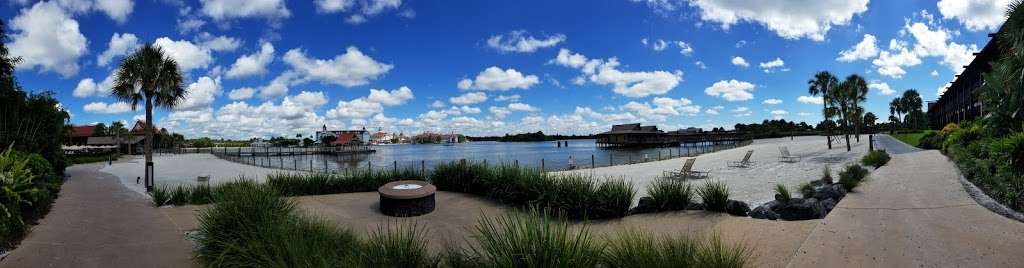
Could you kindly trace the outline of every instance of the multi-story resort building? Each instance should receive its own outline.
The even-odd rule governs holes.
[[[940,128],[950,123],[958,123],[974,119],[985,114],[985,109],[978,95],[982,86],[985,84],[983,74],[991,70],[990,63],[1002,54],[999,47],[996,34],[989,34],[990,40],[981,51],[974,53],[975,57],[969,65],[964,66],[964,70],[959,74],[955,76],[955,80],[949,85],[944,93],[935,101],[928,101],[927,106],[927,115],[932,128]]]

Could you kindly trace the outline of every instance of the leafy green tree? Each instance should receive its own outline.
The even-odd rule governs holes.
[[[829,102],[828,100],[831,96],[833,90],[839,83],[838,79],[828,71],[819,71],[812,79],[808,80],[808,93],[812,96],[822,96],[823,100],[823,108],[822,112],[823,116],[823,120],[829,120],[833,114],[829,108]],[[826,132],[828,148],[831,149],[831,129],[826,128]]]
[[[997,43],[1001,55],[991,63],[991,71],[983,74],[984,82],[980,96],[985,111],[989,113],[989,128],[997,135],[1007,134],[1011,132],[1021,131],[1024,126],[1024,78],[1022,74],[1024,70],[1024,9],[1021,1],[1013,1],[1007,9],[1007,18],[1000,30],[993,39]]]
[[[152,190],[154,183],[150,173],[153,168],[152,155],[154,139],[153,118],[153,106],[172,109],[185,99],[187,92],[184,87],[182,74],[177,62],[165,54],[161,48],[148,43],[123,59],[117,72],[114,87],[110,93],[118,100],[130,103],[133,110],[137,108],[140,102],[144,102],[146,116],[145,129],[145,150],[146,170],[145,174],[147,190]]]
[[[95,136],[106,136],[108,133],[108,129],[104,123],[98,123],[95,127],[93,132],[92,135]]]

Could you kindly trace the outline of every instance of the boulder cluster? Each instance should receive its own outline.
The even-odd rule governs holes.
[[[749,212],[749,216],[753,218],[775,220],[779,219],[786,220],[799,220],[820,219],[825,217],[847,193],[845,189],[842,185],[837,183],[831,184],[820,181],[816,181],[811,184],[813,188],[813,192],[809,193],[804,193],[804,198],[792,198],[787,200],[782,196],[777,194],[774,200],[761,205]]]

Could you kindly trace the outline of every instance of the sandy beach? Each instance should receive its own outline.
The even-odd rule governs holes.
[[[788,138],[760,139],[747,146],[705,154],[697,156],[692,170],[710,171],[709,179],[690,180],[697,185],[710,180],[719,180],[727,184],[731,194],[730,198],[746,202],[752,207],[774,199],[774,186],[780,183],[790,188],[793,193],[799,184],[820,178],[826,166],[830,167],[834,178],[838,179],[838,172],[847,165],[858,162],[868,149],[868,135],[862,135],[859,143],[851,136],[851,151],[847,153],[845,145],[834,144],[831,150],[827,148],[824,136],[811,136]],[[663,175],[664,171],[679,170],[687,158],[674,159],[644,163],[568,171],[561,173],[574,173],[591,174],[599,178],[623,178],[634,183],[638,193],[634,203],[641,197],[646,195],[646,188],[653,180]],[[747,168],[727,167],[728,161],[740,161],[748,150],[754,150],[750,160],[758,162],[754,166]],[[800,162],[793,163],[783,163],[778,160],[781,146],[787,147],[791,154],[803,157]]]
[[[258,181],[264,181],[267,175],[282,172],[297,172],[272,169],[232,162],[221,159],[211,154],[203,153],[193,153],[195,154],[154,155],[155,181],[156,186],[166,185],[171,186],[189,183],[197,183],[197,176],[209,176],[211,185],[232,181],[242,176]],[[144,175],[144,156],[137,155],[123,157],[111,165],[103,167],[100,171],[117,176],[123,185],[132,190],[141,194],[145,194],[145,187],[143,183],[136,183],[136,179]]]

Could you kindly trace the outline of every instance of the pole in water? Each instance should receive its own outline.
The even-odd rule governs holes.
[[[592,168],[595,168],[595,158],[593,154],[591,156]]]
[[[543,157],[541,160],[541,171],[543,172],[545,168],[545,162]]]

